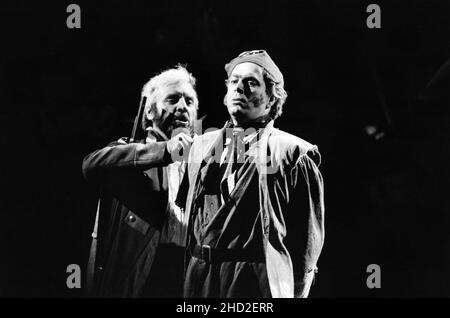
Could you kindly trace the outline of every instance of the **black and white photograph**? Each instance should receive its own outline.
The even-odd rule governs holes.
[[[0,3],[0,102],[2,165],[0,298],[83,298],[122,298],[171,299],[166,312],[277,312],[276,298],[291,298],[288,303],[302,305],[296,298],[321,299],[450,298],[450,1],[223,0],[111,1],[8,1]],[[221,299],[210,307],[208,299]]]

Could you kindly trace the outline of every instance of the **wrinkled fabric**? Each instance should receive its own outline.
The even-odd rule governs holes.
[[[171,207],[170,197],[177,195],[169,190],[175,190],[176,186],[170,184],[167,167],[171,164],[170,157],[166,152],[166,141],[152,138],[149,142],[127,144],[123,139],[113,143],[86,156],[83,162],[83,173],[88,181],[100,187],[102,191],[100,203],[97,252],[95,256],[94,288],[89,296],[112,297],[180,297],[182,293],[184,244],[185,238],[178,235],[186,231],[185,225],[178,221],[181,217],[181,211]],[[176,173],[176,164],[171,174]]]
[[[186,256],[186,278],[184,286],[184,295],[188,297],[307,297],[310,289],[324,241],[324,216],[323,181],[318,167],[320,163],[320,155],[317,147],[297,137],[274,128],[272,122],[264,128],[260,138],[246,153],[247,160],[240,169],[234,189],[230,195],[229,203],[221,204],[220,168],[216,160],[221,155],[216,153],[223,143],[224,129],[204,134],[195,140],[191,149],[186,177],[190,185],[186,199],[186,212],[189,216],[189,223]],[[218,264],[208,264],[189,253],[193,246],[203,244],[224,248],[248,248],[252,253],[260,251],[264,257],[264,262],[225,262]]]

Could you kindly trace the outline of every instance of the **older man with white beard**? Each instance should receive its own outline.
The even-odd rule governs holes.
[[[192,139],[193,126],[197,116],[198,100],[195,88],[196,80],[184,67],[179,66],[165,71],[154,77],[143,87],[142,94],[146,101],[142,124],[146,134],[144,139],[128,143],[127,139],[123,138],[86,156],[83,162],[83,172],[87,180],[98,186],[102,190],[96,225],[93,235],[98,242],[96,251],[92,252],[89,263],[92,271],[89,282],[94,288],[88,293],[92,296],[107,297],[178,297],[182,296],[183,276],[183,258],[187,221],[181,208],[174,203],[184,172],[184,167],[178,159],[182,160],[183,156],[179,155],[183,150],[187,155]]]

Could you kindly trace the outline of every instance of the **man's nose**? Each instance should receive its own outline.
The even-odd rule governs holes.
[[[183,112],[187,110],[187,104],[185,98],[186,97],[181,97],[176,105],[175,111]]]
[[[241,78],[240,80],[239,78],[238,82],[235,87],[235,91],[241,94],[245,93],[244,92],[244,84]]]

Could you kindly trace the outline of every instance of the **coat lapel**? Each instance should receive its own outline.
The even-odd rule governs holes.
[[[193,175],[195,179],[191,179],[191,184],[193,180],[195,187],[201,187],[200,191],[195,191],[199,195],[204,191],[204,187],[207,183],[209,179],[215,175],[214,171],[219,168],[220,160],[220,156],[222,152],[223,148],[223,135],[226,128],[221,128],[223,129],[216,131],[208,140],[203,136],[198,137],[201,138],[200,143],[199,149],[193,151],[198,151],[199,155],[195,157],[197,170],[196,172],[195,170]]]

